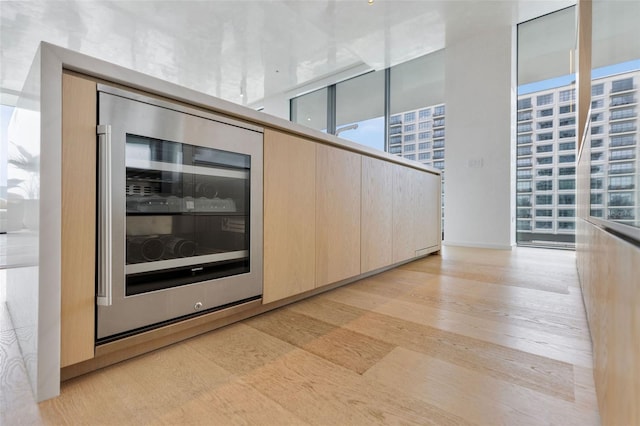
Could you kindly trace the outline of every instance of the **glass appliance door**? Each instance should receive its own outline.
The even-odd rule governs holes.
[[[126,291],[127,296],[249,272],[249,229],[251,156],[175,142],[127,134],[125,150],[126,164]]]

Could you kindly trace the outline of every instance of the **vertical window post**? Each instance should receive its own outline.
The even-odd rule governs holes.
[[[384,151],[389,153],[389,130],[390,116],[391,90],[391,86],[390,82],[391,78],[391,68],[385,69],[384,94]]]
[[[336,131],[336,84],[328,86],[327,101],[327,133],[335,135]]]

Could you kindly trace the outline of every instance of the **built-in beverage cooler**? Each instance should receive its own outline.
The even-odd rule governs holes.
[[[126,221],[125,226],[126,292],[127,296],[189,284],[199,281],[249,272],[250,156],[186,144],[127,134],[126,139]]]
[[[191,316],[259,298],[262,292],[262,129],[192,108],[170,103],[107,86],[99,86],[99,209],[100,213],[97,300],[98,307],[97,332],[98,344]]]

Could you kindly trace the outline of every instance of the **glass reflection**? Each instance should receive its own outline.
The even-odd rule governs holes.
[[[591,144],[590,148],[591,174],[590,197],[591,201],[590,216],[640,228],[640,189],[638,185],[640,158],[637,103],[640,96],[640,33],[637,26],[637,18],[640,14],[640,2],[612,2],[598,1],[593,3],[592,77]]]
[[[384,71],[368,73],[340,83],[336,84],[336,135],[379,150],[384,150]]]
[[[307,94],[291,99],[290,104],[290,111],[291,121],[326,133],[327,129],[327,115],[328,89],[324,88]]]

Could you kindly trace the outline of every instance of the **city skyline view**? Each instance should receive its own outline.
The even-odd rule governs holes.
[[[380,136],[384,130],[384,116],[378,117],[356,122],[348,123],[339,127],[338,132],[341,128],[345,128],[358,124],[357,128],[340,132],[339,136],[372,148],[384,150],[384,143],[381,139]],[[554,78],[521,85],[519,85],[517,90],[518,96],[522,95],[531,94],[540,91],[567,86],[576,80],[574,74],[568,74]],[[592,80],[599,78],[637,70],[640,70],[640,59],[607,66],[592,70]],[[409,112],[404,110],[402,113]]]

